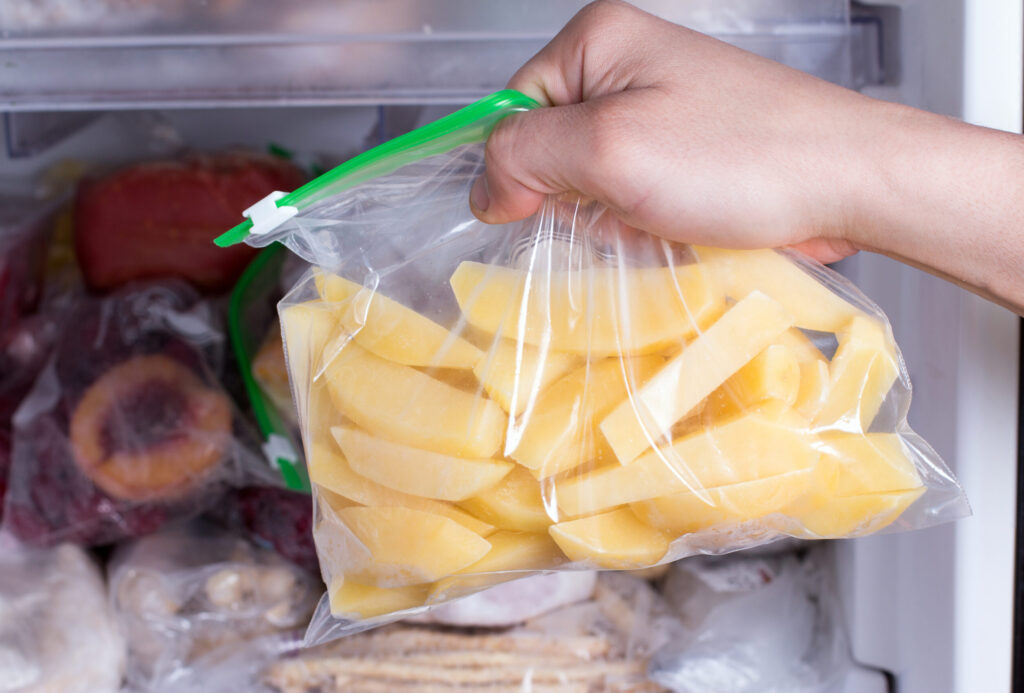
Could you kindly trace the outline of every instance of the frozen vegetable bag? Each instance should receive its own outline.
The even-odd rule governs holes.
[[[346,633],[534,570],[641,568],[693,554],[729,552],[786,536],[812,539],[860,536],[882,530],[920,528],[968,513],[962,491],[936,453],[906,425],[910,382],[884,314],[841,276],[788,250],[735,251],[679,245],[630,229],[597,203],[563,197],[550,197],[536,215],[519,223],[492,227],[476,221],[467,205],[470,185],[483,168],[485,135],[501,117],[537,106],[520,93],[504,91],[368,152],[287,196],[269,198],[246,213],[251,218],[220,240],[264,245],[277,240],[316,265],[279,304],[285,347],[315,499],[315,537],[329,596],[312,636]]]

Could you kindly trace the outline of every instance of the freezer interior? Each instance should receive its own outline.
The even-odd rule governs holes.
[[[0,181],[26,181],[69,161],[103,169],[136,159],[236,146],[287,151],[295,162],[323,169],[494,90],[577,9],[581,3],[371,2],[310,2],[297,11],[274,2],[252,2],[240,13],[233,2],[174,2],[118,14],[115,24],[96,9],[53,22],[45,3],[20,3],[0,0],[0,48],[5,145]],[[1011,680],[1018,397],[1019,329],[1017,318],[950,284],[887,259],[862,253],[837,267],[887,312],[916,388],[909,422],[940,452],[966,489],[975,516],[931,529],[833,543],[854,670],[844,690],[890,692],[1007,690]],[[780,61],[866,93],[1012,131],[1020,131],[1022,91],[1020,52],[1024,21],[1019,3],[946,0],[849,3],[839,1],[661,3],[652,0],[641,4],[662,15]]]

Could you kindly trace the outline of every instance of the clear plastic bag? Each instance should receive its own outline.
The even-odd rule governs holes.
[[[269,468],[251,451],[256,448],[254,436],[216,380],[223,356],[223,338],[211,306],[181,282],[132,286],[104,298],[81,296],[55,317],[59,330],[51,358],[14,415],[13,457],[4,507],[4,527],[23,541],[41,546],[70,540],[84,545],[99,545],[152,532],[171,518],[200,513],[232,486],[274,481]]]
[[[275,633],[285,633],[306,624],[322,591],[320,581],[271,552],[255,548],[247,542],[207,523],[198,522],[169,528],[117,548],[109,567],[110,600],[129,645],[127,683],[137,690],[160,691],[165,683],[180,678],[193,663],[219,650]]]
[[[837,693],[852,667],[833,568],[832,551],[819,545],[796,552],[757,556],[737,554],[726,557],[696,557],[673,564],[664,585],[665,596],[685,625],[686,634],[658,652],[651,666],[651,679],[678,693]]]
[[[910,382],[884,314],[846,279],[792,251],[724,251],[674,244],[628,227],[601,206],[570,197],[551,198],[528,220],[497,227],[479,223],[468,210],[468,190],[483,168],[486,131],[501,117],[533,106],[522,94],[503,92],[360,156],[289,195],[269,198],[220,241],[281,242],[317,266],[280,303],[285,348],[316,503],[315,538],[329,595],[310,631],[318,637],[343,634],[536,570],[641,568],[700,553],[724,553],[790,536],[806,539],[852,537],[883,530],[923,528],[970,512],[963,493],[936,453],[906,425]]]
[[[590,591],[584,598],[540,616],[525,615],[507,627],[455,627],[402,623],[312,648],[301,649],[301,638],[267,637],[218,651],[196,662],[184,675],[164,688],[162,693],[226,693],[242,689],[259,693],[428,692],[487,691],[493,693],[634,692],[657,693],[663,689],[648,678],[649,662],[659,649],[683,635],[679,621],[662,597],[644,580],[623,574],[603,574],[595,580],[590,576]]]
[[[242,375],[251,412],[264,439],[262,449],[269,463],[280,471],[283,483],[289,488],[309,492],[309,482],[301,452],[300,434],[295,406],[291,395],[276,304],[295,280],[291,266],[297,258],[277,245],[264,250],[247,268],[232,291],[228,320],[229,333],[234,354]],[[299,274],[309,266],[302,263]]]
[[[276,188],[298,186],[306,179],[300,170],[283,159],[244,150],[236,150],[207,154],[194,153],[177,158],[131,164],[100,175],[89,175],[78,184],[74,202],[74,234],[76,254],[86,282],[94,290],[106,291],[132,282],[170,277],[184,279],[205,292],[220,293],[232,287],[256,253],[250,248],[239,247],[229,252],[219,251],[209,243],[236,213]]]
[[[100,571],[89,556],[80,548],[68,543],[51,549],[30,549],[17,545],[7,537],[0,537],[0,690],[11,693],[115,693],[120,690],[125,657],[125,643],[110,609]]]
[[[55,205],[52,200],[45,200],[27,190],[9,189],[7,185],[0,181],[0,343],[5,339],[10,329],[25,315],[31,312],[37,305],[42,293],[43,263],[50,234],[50,222]]]
[[[240,533],[259,546],[272,550],[293,563],[313,573],[320,572],[312,531],[313,519],[309,494],[272,486],[252,486],[230,492],[207,514],[234,532]]]

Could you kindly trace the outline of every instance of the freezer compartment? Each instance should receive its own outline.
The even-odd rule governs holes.
[[[555,3],[536,0],[512,3],[480,3],[469,0],[357,0],[341,4],[322,0],[297,6],[264,1],[163,3],[158,6],[108,0],[106,15],[98,9],[76,13],[50,0],[0,0],[0,57],[4,66],[0,98],[7,111],[79,110],[121,108],[404,103],[466,103],[502,87],[517,68],[545,44],[584,3],[580,0]],[[845,0],[689,1],[647,0],[637,4],[668,19],[714,35],[746,49],[841,84],[857,87],[882,75],[877,22],[851,22]]]

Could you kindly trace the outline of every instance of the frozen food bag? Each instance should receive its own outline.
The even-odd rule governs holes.
[[[500,118],[537,105],[523,95],[505,91],[371,150],[288,195],[275,194],[246,212],[251,219],[224,235],[219,242],[283,243],[315,266],[279,304],[284,345],[314,495],[316,544],[329,596],[322,609],[338,619],[337,633],[366,627],[533,571],[644,568],[693,554],[728,552],[785,537],[836,538],[928,526],[969,512],[963,493],[935,451],[906,425],[910,381],[884,314],[844,278],[792,251],[718,249],[677,244],[631,229],[598,203],[568,196],[550,197],[532,218],[499,227],[479,223],[468,209],[469,186],[483,170],[486,133]]]
[[[51,220],[55,206],[54,200],[44,199],[27,190],[11,189],[4,181],[0,181],[0,340],[24,316],[30,313],[37,305],[42,294],[43,266],[51,229]]]
[[[652,661],[651,678],[677,693],[839,693],[853,668],[834,571],[834,552],[826,544],[812,544],[807,549],[772,555],[752,555],[745,552],[724,556],[697,557],[673,563],[664,584],[664,595],[685,626],[684,635],[661,649]]]
[[[0,537],[0,690],[12,693],[114,693],[120,691],[125,659],[125,643],[107,600],[103,579],[99,569],[85,551],[69,543],[49,549],[32,549],[19,545],[8,535]]]
[[[25,542],[41,546],[67,541],[86,545],[99,545],[152,532],[171,518],[201,513],[231,487],[271,480],[270,469],[257,457],[254,435],[219,384],[224,339],[211,305],[182,283],[135,285],[103,298],[82,295],[58,315],[59,334],[48,362],[14,414],[12,463],[4,505],[4,527]]]
[[[244,150],[230,150],[212,154],[194,153],[180,158],[132,164],[101,175],[89,175],[80,182],[75,193],[73,233],[76,252],[87,286],[103,292],[136,281],[173,277],[186,280],[204,292],[219,293],[231,288],[256,253],[252,248],[238,247],[229,252],[219,252],[210,243],[217,233],[233,220],[238,208],[247,206],[277,188],[301,185],[306,178],[298,168],[278,157]]]
[[[263,250],[247,267],[232,291],[228,316],[228,331],[234,356],[242,376],[250,410],[263,438],[262,450],[268,462],[279,471],[283,482],[290,489],[309,492],[309,482],[301,452],[301,444],[295,406],[292,399],[276,305],[291,284],[281,287],[289,275],[289,259],[296,259],[281,246],[276,244]]]
[[[257,545],[275,552],[295,564],[313,573],[320,572],[312,531],[313,519],[309,494],[278,487],[262,485],[246,487],[229,492],[206,515],[236,533],[244,536]]]
[[[219,649],[275,633],[284,633],[306,625],[323,588],[318,579],[276,555],[206,522],[196,521],[168,527],[157,533],[117,546],[109,567],[109,594],[120,628],[128,639],[127,682],[137,690],[161,691],[165,683],[181,676],[194,662]]]
[[[588,589],[585,594],[541,615],[526,613],[502,626],[487,622],[490,609],[481,609],[482,620],[439,626],[404,622],[303,650],[301,636],[270,636],[211,652],[162,689],[160,693],[229,693],[241,689],[262,693],[322,693],[431,691],[437,693],[476,691],[515,693],[597,693],[660,693],[667,690],[651,680],[651,664],[658,651],[683,635],[681,622],[661,596],[646,581],[623,574],[594,574],[581,571],[557,574]],[[508,586],[502,586],[480,593],[487,596]]]

